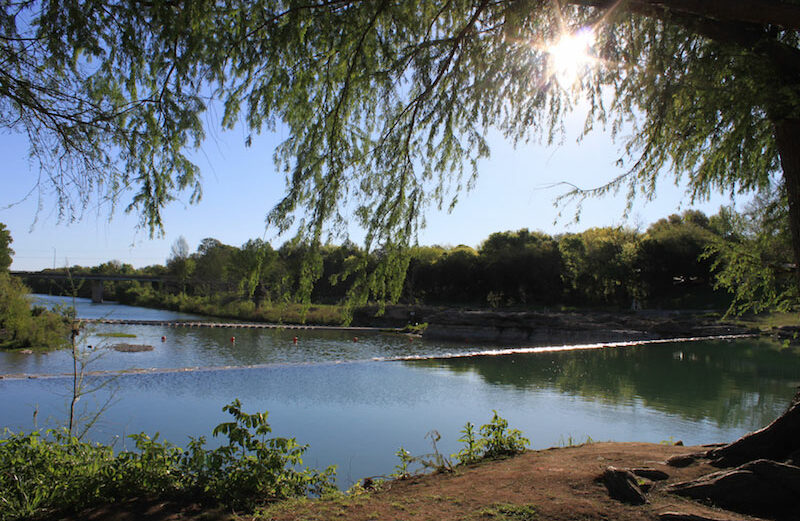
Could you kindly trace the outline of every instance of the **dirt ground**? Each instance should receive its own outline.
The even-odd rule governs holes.
[[[161,502],[136,501],[97,509],[69,519],[88,519],[98,521],[189,521],[233,519],[259,519],[279,521],[345,520],[360,521],[471,520],[504,521],[635,521],[660,520],[659,515],[669,512],[694,514],[721,521],[739,521],[759,519],[722,510],[664,493],[665,484],[689,480],[717,470],[701,460],[685,468],[669,467],[664,462],[670,456],[701,451],[701,447],[685,447],[660,444],[603,442],[571,447],[532,451],[504,460],[483,462],[472,466],[458,468],[456,472],[423,476],[383,483],[379,490],[336,499],[290,501],[274,505],[252,516],[238,516],[231,512],[202,510],[195,505],[182,506]],[[649,503],[641,506],[630,506],[610,498],[603,484],[597,479],[609,465],[621,468],[653,468],[669,473],[669,480],[658,482],[648,494]]]

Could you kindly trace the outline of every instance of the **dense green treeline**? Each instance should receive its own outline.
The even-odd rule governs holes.
[[[785,216],[775,212],[781,206],[762,200],[741,214],[725,207],[711,217],[693,209],[661,219],[642,231],[621,227],[606,227],[552,236],[526,229],[493,233],[476,249],[469,246],[417,246],[406,252],[410,259],[399,301],[408,304],[464,305],[487,307],[592,306],[627,308],[632,306],[665,307],[729,306],[733,300],[734,311],[791,308],[798,300],[791,276],[791,252]],[[137,269],[114,260],[91,268],[75,266],[68,270],[73,280],[29,279],[27,283],[34,292],[90,295],[90,283],[80,280],[80,274],[143,275],[161,278],[156,281],[105,281],[105,296],[125,303],[166,307],[214,314],[215,310],[234,316],[274,319],[274,315],[258,315],[258,309],[295,304],[309,278],[315,281],[308,300],[319,305],[343,303],[353,294],[360,275],[378,264],[382,251],[367,252],[352,243],[324,246],[313,252],[308,246],[289,241],[276,250],[268,243],[255,238],[236,248],[211,238],[203,239],[194,253],[182,237],[175,242],[166,264]],[[335,312],[317,320],[334,323],[344,318]]]
[[[0,222],[0,348],[58,347],[66,344],[66,340],[69,329],[67,317],[63,313],[51,312],[39,307],[31,307],[27,298],[28,290],[19,279],[9,274],[9,269],[14,251],[11,247],[12,239],[10,233],[4,224]]]
[[[634,302],[646,301],[654,305],[680,304],[689,297],[701,295],[707,298],[712,291],[714,280],[710,260],[700,256],[719,235],[717,217],[708,218],[700,212],[689,211],[657,221],[643,233],[620,227],[591,228],[582,232],[552,236],[527,230],[493,233],[477,250],[464,246],[450,249],[419,248],[414,252],[405,294],[412,299],[485,303],[491,307],[523,305],[629,306]]]

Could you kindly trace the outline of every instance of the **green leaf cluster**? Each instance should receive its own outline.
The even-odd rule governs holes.
[[[409,261],[408,251],[430,207],[451,208],[475,182],[480,161],[489,155],[487,135],[495,129],[516,144],[533,140],[555,143],[563,138],[565,117],[580,109],[586,132],[598,126],[620,139],[622,174],[596,188],[574,187],[564,197],[577,199],[627,189],[629,197],[655,198],[657,181],[664,175],[687,181],[692,200],[716,193],[774,192],[784,183],[775,130],[785,120],[800,120],[800,82],[798,78],[798,31],[776,19],[771,23],[716,16],[719,4],[683,9],[666,2],[653,10],[636,4],[575,1],[553,4],[536,0],[478,1],[474,0],[309,2],[269,0],[198,1],[187,4],[73,0],[65,2],[11,2],[0,8],[0,126],[25,133],[66,218],[78,216],[93,197],[117,201],[121,194],[133,193],[128,210],[136,211],[152,234],[162,230],[161,209],[181,193],[200,199],[199,171],[187,153],[204,139],[203,111],[219,102],[224,128],[243,123],[250,135],[279,128],[289,137],[275,149],[274,161],[287,180],[285,196],[268,214],[268,224],[281,232],[293,230],[312,247],[304,255],[296,294],[308,302],[312,282],[321,275],[319,248],[333,237],[346,237],[352,220],[365,231],[365,255],[353,260],[352,302],[398,300]],[[571,87],[557,84],[547,43],[581,27],[591,27],[597,38],[593,48],[598,64]]]
[[[12,257],[14,253],[10,246],[11,242],[13,242],[10,233],[4,223],[0,223],[0,272],[7,271],[12,263]]]
[[[51,348],[62,347],[67,344],[69,326],[67,312],[52,312],[40,307],[31,307],[28,297],[29,289],[17,278],[10,275],[8,269],[11,264],[14,251],[10,247],[12,240],[10,232],[3,223],[0,223],[0,348]]]
[[[508,429],[508,421],[500,416],[495,409],[491,421],[478,429],[478,436],[476,436],[475,427],[472,423],[467,422],[461,432],[462,436],[458,441],[464,443],[464,447],[452,456],[461,464],[469,464],[477,462],[483,459],[504,457],[523,452],[530,442],[518,429]]]
[[[740,214],[729,212],[721,212],[718,218],[728,233],[724,236],[715,237],[704,254],[705,258],[713,262],[712,266],[716,271],[716,287],[727,291],[734,297],[727,314],[741,315],[747,312],[758,313],[764,311],[794,311],[800,306],[800,289],[797,285],[797,267],[792,265],[792,246],[788,223],[789,216],[783,195],[779,193],[775,197],[757,197],[746,211]]]
[[[180,497],[251,511],[258,505],[286,498],[325,494],[334,490],[333,478],[335,470],[332,466],[322,472],[309,469],[298,470],[307,446],[301,446],[292,438],[267,438],[271,430],[265,413],[248,414],[242,411],[240,402],[236,400],[224,408],[235,421],[219,424],[212,434],[226,436],[227,443],[215,449],[205,449],[205,438],[192,439],[186,450],[142,433],[132,436],[137,450],[114,453],[111,447],[83,442],[61,430],[15,434],[7,431],[0,441],[0,518],[4,521],[63,511],[77,511],[85,507],[143,496]]]
[[[39,307],[31,307],[28,297],[28,290],[17,277],[12,276],[7,272],[0,271],[0,348],[57,348],[66,346],[68,342],[69,330],[69,320],[65,314],[49,311]]]
[[[461,432],[462,434],[458,441],[463,443],[464,447],[450,457],[457,459],[457,464],[465,465],[475,463],[484,459],[501,458],[524,452],[530,441],[523,436],[520,430],[508,428],[508,421],[501,417],[495,410],[491,421],[479,428],[477,434],[474,426],[471,422],[467,422]],[[399,461],[392,476],[399,479],[405,479],[412,475],[411,467],[415,464],[419,466],[418,473],[427,469],[436,472],[450,472],[454,470],[450,459],[444,456],[438,451],[437,444],[441,437],[438,431],[432,430],[425,436],[431,440],[433,452],[429,454],[414,456],[402,447],[395,453]]]
[[[491,422],[480,427],[479,432],[482,437],[478,442],[483,458],[493,458],[512,455],[524,451],[529,442],[527,438],[523,437],[521,431],[508,428],[508,421],[500,416],[495,409]]]

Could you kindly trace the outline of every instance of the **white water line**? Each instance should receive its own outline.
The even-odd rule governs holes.
[[[150,374],[166,374],[188,372],[205,372],[260,369],[275,367],[338,365],[371,362],[384,362],[413,361],[511,355],[516,354],[530,354],[569,351],[614,348],[669,343],[679,343],[706,340],[728,340],[757,337],[757,334],[740,334],[738,335],[724,335],[625,341],[572,345],[504,348],[475,351],[420,355],[411,355],[392,357],[377,357],[359,360],[338,360],[314,362],[274,363],[233,366],[204,366],[173,368],[141,368],[118,370],[88,371],[86,376],[118,376]],[[58,374],[0,374],[0,380],[7,380],[71,378],[73,373],[62,373]]]
[[[411,355],[395,357],[375,357],[372,361],[406,361],[438,359],[465,358],[483,356],[499,356],[515,354],[524,354],[596,349],[613,348],[654,344],[690,342],[704,340],[724,340],[756,337],[758,334],[740,334],[736,335],[724,335],[659,339],[622,341],[572,345],[506,348],[452,353],[445,353],[433,355]]]

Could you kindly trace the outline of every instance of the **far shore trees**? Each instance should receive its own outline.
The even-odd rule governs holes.
[[[791,288],[791,276],[784,266],[792,259],[785,226],[779,222],[772,224],[784,232],[757,248],[752,237],[774,235],[763,227],[771,220],[761,214],[738,213],[724,207],[710,218],[695,210],[662,218],[643,231],[617,227],[594,227],[583,231],[552,236],[525,229],[492,233],[476,249],[466,245],[413,247],[399,302],[409,304],[528,309],[557,306],[585,308],[629,309],[632,304],[653,308],[724,308],[743,277],[743,266],[765,261],[765,268],[775,273],[769,278],[762,277],[760,291],[779,295]],[[116,260],[93,267],[70,267],[73,277],[86,273],[161,275],[166,279],[158,284],[145,281],[107,281],[106,294],[128,304],[176,306],[187,298],[216,301],[221,305],[243,306],[265,301],[271,304],[290,303],[303,276],[303,258],[309,248],[289,241],[276,250],[258,238],[237,247],[206,237],[193,253],[184,239],[178,238],[166,265],[135,269]],[[374,265],[380,262],[380,252],[368,253],[353,243],[329,244],[320,248],[322,275],[312,291],[312,304],[338,305],[346,302],[358,275],[351,270],[361,261]],[[45,279],[32,279],[27,282],[38,292],[48,292],[52,285]],[[78,286],[79,296],[90,296],[89,285]],[[732,312],[753,309],[738,301]],[[772,299],[772,304],[781,307],[778,299]]]

